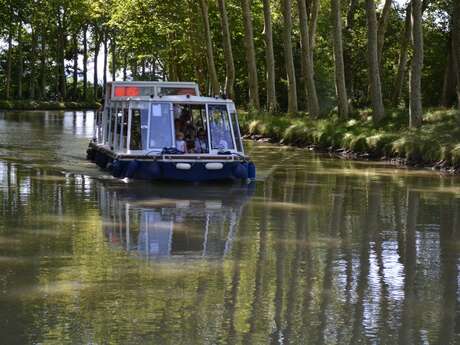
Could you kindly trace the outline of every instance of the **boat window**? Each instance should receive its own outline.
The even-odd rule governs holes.
[[[107,111],[107,115],[105,123],[104,144],[110,144],[111,137],[112,115],[114,111],[113,106],[111,107],[109,107]]]
[[[186,144],[187,153],[209,153],[209,143],[207,133],[206,111],[205,106],[201,104],[197,105],[185,104],[173,104],[174,122],[174,128],[176,135],[180,132],[184,136],[184,140]]]
[[[170,103],[151,103],[151,110],[149,128],[150,126],[149,145],[149,149],[159,149],[168,148],[173,146],[172,127],[172,116],[171,107]]]
[[[195,140],[193,144],[193,152],[198,153],[209,153],[209,139],[207,133],[207,125],[206,110],[204,106],[201,105],[192,109],[192,115],[194,123],[196,130],[196,136]]]
[[[147,143],[148,116],[148,109],[132,109],[131,137],[130,150],[145,150],[147,147],[146,143]]]
[[[174,95],[188,95],[195,96],[197,91],[193,88],[187,87],[162,87],[160,88],[159,89],[159,95],[163,96]]]
[[[209,126],[210,130],[211,138],[211,148],[219,150],[233,150],[234,148],[229,119],[226,105],[208,105]]]
[[[109,143],[112,147],[114,145],[116,134],[116,122],[118,110],[117,109],[117,105],[114,105],[114,106],[111,111],[110,117],[109,132]]]
[[[140,88],[140,96],[148,96],[153,97],[155,94],[155,88],[153,86],[149,87],[145,87],[145,86]]]
[[[123,109],[121,105],[121,103],[117,110],[115,118],[115,127],[113,141],[113,145],[116,150],[120,150],[121,139],[120,137],[121,135],[123,123]]]
[[[126,147],[127,138],[128,122],[128,114],[129,108],[125,107],[122,112],[122,115],[120,119],[120,127],[121,125],[119,132],[121,134],[120,139],[119,145],[119,149],[125,149]]]
[[[147,150],[148,123],[148,114],[149,102],[140,102],[134,101],[132,104],[131,135],[130,150]]]
[[[108,141],[109,132],[111,113],[111,108],[107,108],[107,110],[105,114],[103,126],[104,126],[103,131],[103,141],[105,145]]]
[[[239,152],[243,152],[243,148],[241,138],[240,130],[236,112],[233,112],[233,110],[230,114],[232,125],[234,136],[235,137],[236,149]]]

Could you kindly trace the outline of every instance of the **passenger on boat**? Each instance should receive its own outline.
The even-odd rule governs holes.
[[[174,122],[174,128],[177,134],[178,131],[182,132],[184,129],[184,127],[182,121],[179,119],[175,119]]]
[[[207,141],[206,132],[201,128],[198,130],[197,137],[195,140],[195,153],[206,153],[208,152]]]
[[[196,136],[196,129],[192,122],[193,121],[187,121],[187,122],[183,131],[184,133],[185,140],[187,144],[187,148],[189,152],[194,150],[194,144]]]
[[[228,144],[227,140],[226,140],[223,138],[222,137],[219,141],[218,147],[220,150],[224,150],[228,149]]]
[[[214,149],[225,150],[229,149],[229,142],[231,142],[231,140],[229,137],[229,132],[225,131],[225,129],[215,127],[211,130],[212,136],[211,134],[212,144],[212,148]]]
[[[187,153],[187,147],[186,143],[184,139],[184,135],[182,132],[178,131],[176,134],[176,149],[182,153]]]

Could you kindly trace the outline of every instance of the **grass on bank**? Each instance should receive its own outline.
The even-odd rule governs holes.
[[[408,112],[403,110],[395,110],[388,112],[387,116],[380,124],[376,125],[372,122],[371,110],[361,110],[350,119],[346,121],[341,120],[335,115],[325,118],[313,119],[304,114],[294,116],[247,113],[240,114],[240,124],[245,134],[255,137],[266,137],[275,142],[301,147],[314,146],[319,149],[333,151],[339,150],[359,157],[368,157],[372,159],[402,159],[408,164],[435,165],[439,167],[460,167],[460,112],[455,110],[436,109],[425,112],[423,127],[416,129],[408,129]]]
[[[102,105],[99,103],[94,101],[78,102],[69,102],[47,101],[20,100],[0,100],[0,110],[78,110],[93,109],[97,109]]]

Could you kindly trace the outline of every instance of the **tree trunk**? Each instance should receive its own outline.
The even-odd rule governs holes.
[[[116,40],[115,33],[113,33],[111,40],[111,44],[112,62],[112,81],[115,81],[116,79],[117,62],[116,59]]]
[[[283,0],[282,5],[282,10],[284,21],[283,35],[284,47],[284,53],[286,70],[288,85],[288,113],[294,113],[298,111],[297,95],[297,91],[295,71],[292,48],[292,27],[291,4],[291,0]]]
[[[138,76],[138,70],[137,55],[135,52],[134,55],[132,62],[131,70],[132,74],[132,78],[133,80],[137,80]],[[171,74],[171,67],[169,67],[169,69],[168,73]],[[164,68],[163,70],[164,74],[166,72]],[[163,76],[163,80],[165,80],[165,76]],[[171,79],[174,80],[176,79]]]
[[[78,78],[78,38],[77,33],[74,33],[72,38],[73,42],[73,72],[72,91],[72,95],[74,100],[76,100],[78,96],[77,88]]]
[[[13,28],[13,24],[11,23],[10,25],[8,37],[8,42],[7,63],[6,78],[5,95],[5,99],[9,99],[11,95],[11,80],[12,60],[12,42]]]
[[[336,90],[338,105],[339,116],[344,119],[348,118],[348,103],[346,87],[345,83],[344,62],[343,56],[342,35],[342,24],[340,4],[340,0],[332,0],[331,4],[333,31],[333,42],[335,65],[335,78]]]
[[[354,17],[356,10],[358,6],[358,0],[350,0],[349,8],[347,14],[347,22],[344,31],[344,40],[345,44],[344,49],[344,66],[346,86],[348,97],[354,100],[354,75],[353,56],[352,54],[354,46],[353,37],[354,24],[355,22]]]
[[[400,101],[404,84],[404,79],[408,57],[408,48],[410,40],[411,34],[411,4],[409,3],[406,9],[406,14],[404,30],[401,36],[401,41],[400,52],[399,57],[398,70],[395,83],[395,88],[393,98],[393,105],[398,106]]]
[[[154,56],[152,59],[150,71],[150,80],[153,81],[157,80],[156,73],[157,68],[156,65],[156,59]]]
[[[366,0],[366,8],[368,28],[368,46],[369,74],[371,96],[374,122],[379,122],[385,115],[381,87],[380,72],[378,56],[377,22],[375,5],[374,0]]]
[[[188,10],[187,12],[187,16],[189,24],[187,32],[188,32],[188,40],[192,59],[193,63],[193,68],[194,76],[198,83],[200,89],[203,93],[206,88],[206,79],[205,73],[206,67],[206,57],[203,58],[203,51],[202,47],[203,37],[203,31],[201,28],[199,21],[196,20],[196,14],[198,3],[193,0],[187,0],[187,6]],[[158,60],[159,65],[161,66],[160,60]]]
[[[409,127],[420,127],[422,124],[423,109],[422,108],[421,78],[423,66],[424,51],[423,44],[422,17],[422,4],[421,0],[412,0],[412,30],[413,54],[410,78],[410,114]]]
[[[316,44],[316,40],[317,24],[319,15],[320,7],[320,0],[311,0],[311,8],[309,18],[309,28],[310,40],[309,44],[311,49],[311,54],[310,54],[313,60],[314,55],[314,51]]]
[[[87,32],[87,28],[86,24],[83,28],[83,98],[86,102],[88,95],[87,96],[88,83],[87,73],[88,69],[88,51]]]
[[[245,52],[247,64],[248,72],[249,96],[249,103],[250,107],[256,110],[260,110],[257,69],[254,42],[251,8],[250,5],[250,0],[241,0],[243,16],[244,34]]]
[[[23,97],[23,84],[24,56],[23,52],[22,31],[22,24],[20,21],[18,29],[18,86],[17,95],[18,99],[22,99]]]
[[[263,0],[264,18],[264,31],[266,63],[266,70],[267,104],[267,109],[270,113],[274,112],[278,109],[278,105],[276,96],[275,79],[275,62],[273,44],[272,21],[272,17],[270,4],[270,0]]]
[[[144,56],[141,60],[141,74],[142,78],[140,79],[145,80],[146,78],[145,79],[146,73],[146,61]]]
[[[17,98],[22,100],[23,96],[23,85],[24,63],[23,45],[22,38],[22,24],[23,23],[19,22],[17,35],[17,39],[18,45],[17,44],[18,55],[17,68],[18,66],[17,87]]]
[[[63,32],[61,35],[61,45],[62,49],[60,61],[61,66],[60,83],[60,93],[63,100],[65,100],[67,96],[67,82],[65,66],[65,52],[66,48],[65,39],[65,35]]]
[[[446,108],[452,106],[454,100],[456,96],[456,91],[457,79],[456,72],[454,67],[453,50],[454,48],[452,42],[452,34],[448,41],[448,48],[447,46],[448,52],[447,63],[445,69],[442,94],[441,102],[441,106]]]
[[[310,38],[306,4],[304,0],[297,0],[298,6],[301,37],[301,44],[303,67],[304,65],[303,75],[305,90],[305,95],[307,99],[308,110],[311,116],[318,117],[320,112],[314,77],[314,68],[310,43]]]
[[[58,69],[57,67],[58,76],[57,74],[58,82],[58,89],[59,98],[63,101],[66,97],[66,86],[65,63],[65,53],[64,55],[65,49],[65,18],[66,14],[64,9],[61,18],[61,13],[58,13],[58,36],[57,55],[58,61],[57,60]]]
[[[452,42],[453,48],[454,66],[456,67],[457,81],[457,97],[458,107],[460,110],[460,4],[459,0],[454,2],[453,19],[453,31]]]
[[[93,63],[94,68],[93,79],[93,97],[96,101],[98,98],[98,58],[100,50],[100,43],[101,39],[100,38],[101,36],[99,31],[95,26],[94,31],[94,38],[93,36],[94,44],[94,65]]]
[[[31,99],[35,99],[36,77],[36,72],[35,63],[36,65],[37,36],[36,32],[34,28],[32,28],[31,36],[32,34],[31,43],[31,48],[30,65],[29,98]]]
[[[204,30],[206,42],[207,59],[208,71],[210,79],[211,84],[212,92],[211,96],[215,96],[220,94],[220,87],[215,66],[213,48],[212,39],[209,21],[208,6],[207,0],[200,0],[199,4],[200,4],[201,13],[203,18]]]
[[[46,62],[47,58],[46,53],[46,45],[44,29],[43,28],[41,32],[40,43],[40,85],[38,89],[39,93],[38,95],[39,99],[43,99],[45,95],[46,84]]]
[[[127,53],[124,54],[123,65],[123,81],[126,81],[127,79],[127,72],[128,58]]]
[[[105,95],[105,93],[107,81],[107,73],[108,53],[108,36],[107,32],[104,32],[103,35],[103,46],[104,50],[103,65],[103,98]]]
[[[385,0],[384,9],[383,7],[382,13],[379,19],[378,28],[378,54],[379,62],[381,65],[383,50],[385,34],[387,29],[389,16],[390,12],[391,12],[392,0]]]
[[[235,66],[234,63],[230,32],[227,12],[225,0],[218,0],[219,9],[220,13],[222,29],[223,41],[224,55],[226,63],[226,72],[225,93],[230,99],[234,99]]]

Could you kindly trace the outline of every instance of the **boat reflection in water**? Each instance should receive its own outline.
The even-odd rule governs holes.
[[[254,190],[254,185],[243,186],[213,185],[201,186],[181,185],[177,186],[140,183],[136,182],[123,185],[111,186],[102,186],[99,191],[99,201],[103,220],[104,233],[111,245],[143,257],[155,259],[216,257],[223,257],[230,251],[243,207],[250,198]]]

